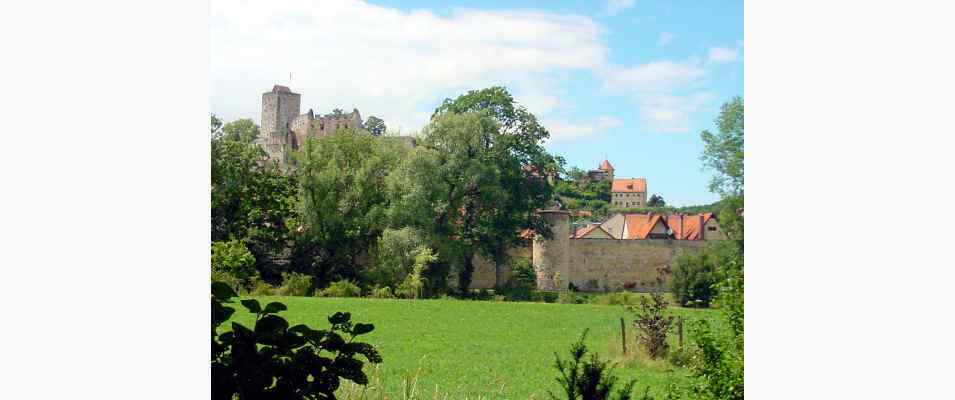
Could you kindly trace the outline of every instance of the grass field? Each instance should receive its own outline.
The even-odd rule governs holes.
[[[685,369],[672,367],[664,361],[650,361],[640,356],[622,357],[620,347],[620,317],[627,321],[628,348],[634,349],[631,315],[621,306],[584,304],[579,305],[446,300],[393,300],[346,298],[256,297],[263,305],[271,301],[284,302],[289,309],[281,313],[291,324],[304,323],[316,329],[328,328],[327,316],[337,311],[351,311],[353,321],[374,323],[376,330],[362,339],[376,346],[384,359],[376,371],[370,366],[365,369],[371,377],[367,398],[403,399],[408,385],[414,384],[417,398],[439,398],[546,399],[548,390],[559,394],[554,365],[554,351],[566,358],[569,346],[589,327],[588,348],[618,362],[617,374],[623,382],[636,377],[640,394],[648,385],[652,393],[660,393],[669,380],[687,380]],[[672,314],[692,318],[718,318],[719,313],[709,310],[671,308]],[[234,319],[248,326],[252,325],[254,317],[237,304],[238,308]]]

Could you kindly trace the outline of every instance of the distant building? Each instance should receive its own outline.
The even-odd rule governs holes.
[[[592,182],[608,179],[612,180],[614,175],[614,168],[606,158],[598,167],[597,169],[587,171],[584,176],[580,177],[580,183],[585,184]]]
[[[641,208],[646,207],[647,201],[647,184],[645,178],[634,178],[630,179],[614,179],[611,190],[611,206],[619,208]]]

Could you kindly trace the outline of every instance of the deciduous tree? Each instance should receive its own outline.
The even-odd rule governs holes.
[[[369,132],[374,136],[380,136],[386,132],[386,126],[383,120],[375,116],[369,116],[366,120],[364,124],[365,129]]]
[[[722,105],[721,112],[715,122],[719,132],[715,134],[705,130],[701,132],[701,137],[704,143],[704,149],[701,158],[705,167],[712,169],[715,173],[709,185],[710,190],[723,196],[734,196],[743,194],[744,177],[744,108],[742,98],[736,97]]]

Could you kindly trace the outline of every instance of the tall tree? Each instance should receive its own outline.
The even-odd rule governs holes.
[[[386,132],[386,126],[383,120],[375,116],[369,116],[366,120],[364,124],[365,129],[369,132],[374,136],[380,136]]]
[[[502,266],[507,260],[507,249],[516,245],[524,244],[519,232],[524,229],[533,229],[550,237],[550,228],[536,210],[549,206],[553,199],[552,187],[545,182],[547,175],[563,172],[564,159],[550,155],[543,147],[543,142],[549,138],[549,133],[527,109],[516,102],[504,87],[491,87],[480,90],[473,90],[453,100],[447,98],[435,111],[432,117],[446,114],[483,113],[497,122],[498,128],[483,138],[482,147],[486,154],[485,159],[500,171],[498,184],[507,194],[489,211],[479,219],[488,235],[478,249],[495,264],[497,286],[502,284]],[[471,269],[465,267],[462,271],[469,284]]]
[[[705,166],[715,171],[714,175],[709,186],[710,191],[725,196],[739,196],[743,194],[744,176],[744,108],[742,98],[737,96],[730,101],[722,105],[720,114],[715,121],[719,133],[713,134],[707,130],[701,131],[701,137],[704,143],[704,149],[701,158]]]
[[[273,166],[262,162],[266,154],[259,146],[245,141],[235,140],[229,135],[215,128],[215,117],[213,117],[213,135],[211,139],[211,229],[212,241],[240,240],[247,245],[260,264],[266,257],[279,251],[286,245],[287,238],[286,219],[293,217],[294,181]]]
[[[293,253],[293,259],[297,267],[315,275],[320,285],[341,278],[355,279],[358,274],[358,257],[370,249],[387,225],[387,212],[390,202],[389,194],[385,189],[387,176],[400,160],[402,149],[398,144],[377,140],[366,132],[343,128],[338,134],[320,139],[309,139],[299,156],[298,173],[300,186],[299,208],[304,231],[300,237]]]
[[[248,143],[252,143],[258,138],[259,132],[259,127],[250,119],[238,119],[238,120],[230,122],[222,126],[222,131],[229,139]]]
[[[657,194],[653,194],[647,202],[647,206],[650,207],[662,207],[666,206],[666,203],[662,196],[661,196]]]

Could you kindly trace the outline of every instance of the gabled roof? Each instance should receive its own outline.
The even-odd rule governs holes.
[[[646,192],[646,182],[645,178],[635,178],[631,179],[614,179],[611,192],[618,193],[622,192],[625,193],[629,193]]]
[[[612,235],[601,227],[600,224],[592,224],[577,230],[575,234],[571,236],[571,239],[580,239],[585,237],[592,232],[598,229],[604,233],[608,236],[613,237]]]
[[[611,165],[609,161],[605,159],[600,165],[598,169],[603,171],[607,171],[609,172],[614,170],[613,166]]]
[[[700,216],[702,216],[702,224],[704,225],[713,217],[713,213],[708,212],[706,213],[685,215],[687,214],[680,214],[668,215],[667,224],[672,231],[675,239],[680,240],[700,240],[702,229]]]
[[[660,223],[666,225],[665,221],[660,214],[654,214],[627,214],[625,217],[625,222],[627,234],[624,239],[647,239],[654,226]]]

